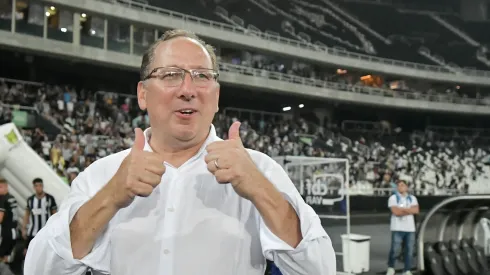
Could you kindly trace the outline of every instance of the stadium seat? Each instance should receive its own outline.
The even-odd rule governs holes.
[[[151,6],[156,6],[185,14],[232,25],[236,28],[244,30],[255,30],[295,40],[371,55],[426,64],[439,65],[433,59],[419,53],[421,47],[427,49],[431,56],[447,64],[456,63],[458,67],[464,67],[488,70],[489,66],[475,57],[481,47],[489,43],[487,32],[488,22],[476,22],[466,21],[458,15],[451,13],[428,12],[423,4],[414,4],[413,9],[406,10],[397,5],[380,4],[372,1],[330,1],[304,1],[280,1],[276,0],[258,1],[204,1],[200,0],[168,1],[147,0]],[[434,13],[444,19],[449,25],[459,29],[480,43],[476,46],[456,34],[447,26],[434,18]],[[57,35],[62,39],[69,39],[71,33],[58,31]],[[30,29],[42,34],[42,27],[28,23]],[[352,21],[351,17],[357,18],[363,27]],[[8,22],[0,22],[7,26]],[[24,21],[18,21],[20,26]],[[371,31],[366,31],[367,26]]]
[[[490,272],[487,256],[486,258],[483,247],[480,246],[476,244],[476,241],[472,238],[469,243],[470,243],[470,247],[475,251],[476,258],[478,262],[480,268],[480,272],[486,272],[484,273]]]
[[[442,260],[442,264],[446,274],[451,275],[461,275],[458,271],[455,262],[455,258],[453,254],[448,250],[447,245],[445,242],[438,242],[435,246],[436,251],[441,255]]]
[[[481,273],[482,269],[478,260],[477,254],[476,252],[470,244],[470,241],[467,239],[463,239],[460,241],[460,245],[461,249],[464,253],[467,259],[469,270],[470,270],[474,273]]]
[[[458,273],[462,275],[471,275],[476,273],[472,272],[468,265],[468,260],[465,254],[460,248],[459,243],[455,240],[450,240],[448,244],[449,251],[454,255],[455,259],[455,263]]]
[[[424,244],[424,260],[427,270],[427,274],[434,275],[445,275],[444,269],[443,266],[440,255],[434,250],[433,245],[434,244],[428,242]]]

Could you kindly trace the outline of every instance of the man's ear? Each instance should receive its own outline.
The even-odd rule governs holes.
[[[216,83],[217,86],[216,89],[216,114],[219,110],[219,101],[220,91],[220,87],[219,83]]]
[[[137,94],[138,104],[141,110],[146,110],[147,108],[147,103],[146,99],[147,89],[146,85],[148,85],[143,81],[139,81],[138,83],[137,90]]]

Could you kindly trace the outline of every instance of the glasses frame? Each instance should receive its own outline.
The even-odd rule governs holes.
[[[219,75],[220,74],[213,69],[207,68],[190,69],[188,70],[183,68],[177,67],[171,66],[173,67],[157,67],[152,70],[142,81],[145,81],[152,78],[156,78],[157,77],[153,74],[156,72],[161,69],[175,69],[183,71],[184,73],[182,76],[182,82],[183,82],[187,73],[190,75],[193,82],[194,84],[194,75],[196,71],[199,71],[206,70],[211,72],[213,76],[214,81],[218,82]]]

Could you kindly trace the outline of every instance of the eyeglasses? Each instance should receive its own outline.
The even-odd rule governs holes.
[[[143,80],[143,81],[151,78],[155,78],[162,81],[163,85],[167,87],[175,87],[180,86],[183,82],[185,78],[186,73],[189,73],[194,84],[199,87],[205,87],[209,86],[212,82],[217,81],[219,74],[212,69],[195,69],[187,70],[182,68],[174,67],[159,67],[152,70]]]

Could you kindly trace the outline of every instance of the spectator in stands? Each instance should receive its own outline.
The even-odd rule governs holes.
[[[132,149],[121,152],[102,159],[91,166],[74,181],[70,192],[60,212],[51,218],[46,227],[32,241],[26,257],[25,274],[81,274],[88,266],[102,273],[123,274],[165,273],[167,269],[176,274],[196,274],[206,270],[216,274],[261,274],[265,266],[264,255],[273,260],[284,273],[296,273],[298,269],[307,274],[332,275],[336,273],[336,261],[331,242],[314,211],[304,202],[283,169],[266,155],[244,148],[239,133],[240,122],[235,122],[229,129],[228,141],[219,140],[211,123],[218,109],[219,89],[216,57],[211,47],[192,34],[184,31],[170,31],[152,45],[144,56],[141,68],[141,80],[138,84],[138,102],[141,109],[148,109],[151,127],[144,134],[139,128],[135,130],[135,139]]]
[[[391,239],[391,245],[389,254],[387,275],[395,275],[395,266],[396,258],[404,243],[404,270],[404,275],[411,275],[413,253],[416,229],[414,215],[419,214],[419,206],[416,197],[408,193],[408,186],[405,180],[398,180],[397,184],[398,192],[390,196],[388,202],[388,206],[391,210],[392,215],[391,216],[390,229],[392,234]]]
[[[42,178],[35,178],[32,183],[35,191],[35,193],[27,199],[27,205],[23,219],[22,230],[22,235],[26,243],[26,247],[24,253],[25,254],[30,243],[34,237],[46,224],[49,218],[57,212],[57,205],[55,200],[53,196],[45,192],[44,191],[44,187]]]
[[[71,187],[71,184],[76,177],[77,177],[79,173],[79,169],[76,167],[72,167],[68,169],[67,168],[68,179],[68,183]]]
[[[381,192],[382,194],[387,195],[397,192],[397,186],[395,182],[392,178],[392,173],[389,171],[385,171],[385,173],[380,184]]]
[[[1,100],[0,101],[0,125],[7,123],[10,123],[12,120],[12,115],[10,110],[4,107]]]
[[[17,202],[15,198],[8,192],[8,183],[6,179],[0,178],[0,218],[1,232],[0,255],[0,261],[7,263],[11,261],[10,257],[14,248],[18,233],[17,232]]]

